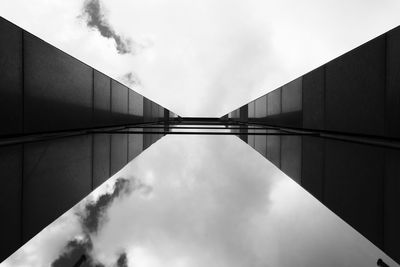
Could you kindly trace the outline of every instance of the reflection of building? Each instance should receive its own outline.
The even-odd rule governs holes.
[[[171,134],[169,126],[174,124],[203,126],[199,134],[217,134],[206,130],[228,125],[240,137],[347,222],[395,259],[400,262],[400,247],[396,242],[400,234],[400,206],[400,153],[400,125],[398,121],[400,110],[400,28],[393,30],[246,105],[221,118],[184,118],[174,119],[173,113],[6,21],[0,19],[0,86],[1,126],[0,133],[0,209],[7,216],[0,220],[0,261],[19,247],[108,178],[119,170],[129,161],[165,134]],[[173,134],[185,134],[176,130]]]

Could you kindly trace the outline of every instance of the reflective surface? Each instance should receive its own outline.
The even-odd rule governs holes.
[[[336,216],[276,167],[235,136],[166,136],[145,151],[85,199],[45,229],[4,262],[1,266],[70,266],[78,263],[82,266],[197,266],[291,266],[328,266],[375,266],[379,257],[391,266],[398,266],[370,242]]]

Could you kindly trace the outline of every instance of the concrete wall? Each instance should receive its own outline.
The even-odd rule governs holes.
[[[384,126],[384,117],[385,97],[386,61],[385,57],[386,49],[386,40],[385,35],[377,38],[346,54],[326,64],[325,85],[325,129],[330,131],[354,133],[383,136],[385,135]]]
[[[76,137],[64,138],[43,142],[31,143],[24,145],[23,188],[23,228],[23,241],[27,241],[42,229],[91,192],[92,186],[92,143],[91,136],[80,136]]]
[[[249,135],[248,144],[265,157],[345,221],[376,245],[397,261],[400,262],[400,249],[398,245],[400,218],[400,163],[400,150],[393,149],[309,136],[281,135],[254,136]],[[277,133],[273,130],[268,130],[269,133]],[[266,150],[263,141],[266,137]],[[249,130],[250,134],[256,130]]]
[[[0,198],[0,209],[2,214],[2,218],[0,221],[0,234],[1,238],[0,247],[0,262],[16,250],[22,243],[22,212],[21,208],[22,204],[22,177],[23,173],[22,168],[23,163],[22,154],[22,145],[16,145],[14,146],[6,146],[0,147],[0,171],[2,178],[0,181],[0,187],[1,191]]]
[[[143,123],[146,115],[149,123],[162,120],[167,110],[107,76],[54,47],[0,17],[0,110],[0,139],[23,135],[65,131],[122,125]],[[0,211],[4,215],[0,221],[0,262],[53,221],[74,205],[140,153],[146,147],[150,146],[154,140],[151,135],[144,146],[144,135],[131,135],[128,140],[127,134],[96,134],[50,139],[10,146],[0,145]],[[155,116],[148,116],[146,108],[150,105],[158,108]]]
[[[79,129],[91,124],[92,116],[92,93],[93,69],[43,41],[24,31],[24,60],[24,133],[46,132],[69,129]]]
[[[94,126],[100,126],[107,125],[112,123],[111,112],[111,79],[105,75],[95,70],[94,69],[93,76],[94,87],[93,94],[94,92],[93,99],[93,112]]]
[[[257,104],[262,97],[248,103],[248,121],[285,127],[325,131],[334,133],[359,134],[400,139],[400,126],[398,122],[400,118],[400,87],[400,26],[349,52],[267,94],[268,101],[267,105],[268,116],[260,121],[255,119],[256,115]],[[239,120],[244,120],[243,115]]]
[[[22,145],[0,146],[0,211],[5,214],[0,221],[0,233],[2,237],[0,241],[0,261],[3,260],[34,236],[100,185],[143,151],[143,141],[144,135],[137,134],[129,136],[129,145],[127,134],[95,134],[61,138],[46,141],[29,143]]]
[[[0,93],[1,91],[0,104],[1,109],[0,116],[0,121],[2,122],[2,126],[0,129],[0,135],[4,135],[16,133],[22,133],[23,123],[23,101],[22,97],[23,93],[23,70],[22,41],[23,31],[19,28],[9,23],[0,17],[0,30],[2,37],[0,40]]]
[[[386,138],[394,141],[400,139],[400,26],[335,59],[330,62],[267,94],[267,117],[260,120],[256,118],[257,104],[260,98],[247,104],[248,118],[243,113],[237,121],[302,130],[306,129],[325,134],[354,135]],[[400,221],[400,185],[399,181],[400,171],[400,150],[377,147],[307,136],[276,136],[268,135],[266,158],[301,185],[309,192],[353,227],[400,263],[399,229]],[[261,138],[248,135],[248,143],[263,155],[263,148],[255,142]],[[243,106],[236,111],[244,110]]]
[[[144,119],[144,111],[143,96],[58,49],[7,21],[0,17],[0,32],[3,37],[0,41],[0,104],[1,108],[0,121],[2,125],[0,132],[0,137],[22,134],[31,134],[117,125],[142,123]],[[148,99],[150,105],[154,106],[157,115],[150,116],[148,120],[164,120],[160,115],[165,109]]]
[[[113,80],[112,79],[111,86],[111,105],[112,119],[113,123],[117,124],[122,124],[129,123],[129,108],[128,106],[129,102],[128,91],[129,89],[121,84]]]

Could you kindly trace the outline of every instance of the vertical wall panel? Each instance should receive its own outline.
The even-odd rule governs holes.
[[[332,61],[326,65],[326,128],[327,130],[376,135],[384,135],[384,127],[385,74],[386,64],[386,42],[383,35],[342,56]]]
[[[17,145],[15,146],[4,146],[0,147],[0,209],[2,216],[0,223],[0,262],[1,262],[21,246],[21,200],[22,194],[21,190],[22,184],[22,145]]]
[[[325,140],[321,138],[302,136],[302,154],[301,177],[301,185],[310,193],[315,197],[321,201],[323,201],[324,174]]]
[[[163,107],[159,105],[158,120],[161,121],[164,119],[164,108]]]
[[[301,136],[281,136],[281,170],[287,174],[291,178],[298,183],[301,184],[301,177],[302,147]]]
[[[282,101],[282,113],[279,117],[279,124],[284,126],[295,127],[302,127],[302,77],[301,77],[283,86],[281,90],[282,98],[281,103]]]
[[[281,88],[279,88],[269,93],[267,96],[268,103],[267,104],[268,112],[268,116],[278,115],[281,114]]]
[[[130,134],[129,136],[128,134],[129,146],[129,150],[128,161],[131,161],[143,151],[143,135],[141,134]]]
[[[24,118],[25,124],[24,129],[25,133],[68,129],[86,128],[91,125],[92,119],[92,69],[88,66],[50,45],[28,33],[24,32],[24,74],[25,78],[24,87]]]
[[[324,99],[325,94],[324,81],[324,67],[319,67],[303,76],[302,83],[303,115],[303,127],[308,129],[324,130]]]
[[[279,168],[281,167],[281,136],[277,135],[268,135],[267,138],[267,159],[269,160],[275,165]],[[267,131],[270,133],[274,133],[277,131],[269,130]]]
[[[153,102],[151,102],[151,116],[152,120],[157,121],[158,119],[159,109],[159,105],[157,103]]]
[[[258,118],[265,118],[267,115],[267,95],[264,96],[259,98],[255,101],[255,117]]]
[[[143,115],[143,96],[140,96],[142,95],[136,93],[134,98],[134,102],[133,115],[142,117]]]
[[[248,106],[248,117],[249,121],[250,121],[255,118],[255,101],[253,101],[249,103]]]
[[[240,110],[240,122],[247,122],[248,120],[248,105],[245,105],[241,107]]]
[[[267,156],[267,136],[265,135],[256,135],[254,136],[255,142],[254,140],[255,146],[255,151],[256,149],[259,153],[265,157]],[[266,132],[266,130],[256,130],[256,133],[262,133]]]
[[[43,142],[31,143],[25,145],[24,159],[23,190],[23,236],[24,242],[28,240],[86,196],[91,191],[92,179],[92,140],[91,136],[78,136],[59,139]]]
[[[142,96],[134,91],[133,90],[129,90],[129,102],[130,100],[129,109],[129,115],[134,117],[130,118],[130,121],[135,122],[143,122],[143,96]]]
[[[386,104],[386,134],[391,137],[400,138],[400,125],[399,121],[400,115],[400,27],[398,27],[387,34],[387,53],[386,57],[387,61],[387,77]]]
[[[144,104],[144,118],[145,122],[147,122],[151,121],[152,108],[152,104],[150,100],[144,97],[143,106]]]
[[[107,180],[110,176],[110,148],[111,150],[110,141],[111,138],[109,134],[94,134],[93,137],[93,189],[97,187]]]
[[[383,186],[384,164],[384,154],[382,149],[374,147],[338,141],[326,140],[324,199],[324,203],[328,207],[351,225],[372,242],[380,247],[383,245]]]
[[[94,120],[94,125],[99,126],[103,126],[107,125],[111,123],[111,104],[110,100],[111,94],[111,79],[105,75],[101,73],[96,70],[92,70],[94,71],[93,75],[94,79],[94,95],[93,97],[94,101],[93,106],[94,104],[94,112],[93,116]]]
[[[112,134],[111,137],[111,175],[113,175],[117,172],[124,166],[127,164],[128,160],[128,135],[126,134]]]
[[[384,202],[385,206],[384,215],[384,249],[392,258],[398,262],[400,262],[400,248],[399,244],[400,230],[400,170],[400,150],[391,150],[387,149],[386,154],[385,179],[385,185],[384,190],[385,198]]]
[[[0,32],[1,34],[0,43],[0,104],[1,110],[0,115],[0,119],[2,127],[0,127],[0,135],[7,134],[17,134],[22,132],[22,88],[23,84],[22,75],[22,30],[16,26],[12,24],[0,17]]]
[[[111,103],[112,119],[112,123],[115,124],[119,124],[128,123],[128,88],[119,83],[112,79],[111,84],[112,91],[111,94]]]
[[[302,77],[300,77],[282,87],[282,113],[286,113],[300,111],[302,110]]]
[[[143,149],[147,149],[152,143],[152,138],[151,134],[145,134],[143,140]]]
[[[255,131],[252,126],[249,126],[249,127],[248,131],[250,135],[248,135],[248,138],[247,143],[253,148],[255,148],[255,136],[256,135],[250,134],[255,132]]]

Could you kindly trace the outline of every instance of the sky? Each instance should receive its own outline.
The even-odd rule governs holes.
[[[73,266],[82,254],[87,254],[87,266],[126,267],[241,267],[246,266],[261,267],[327,267],[376,266],[376,259],[381,258],[392,267],[399,266],[361,235],[324,206],[255,150],[235,136],[185,136],[169,135],[156,142],[78,204],[46,228],[2,263],[0,267],[45,266]]]
[[[0,0],[0,15],[21,27],[128,86],[181,116],[221,116],[260,96],[265,94],[400,24],[400,0],[306,0],[302,1],[290,0],[204,0],[200,1],[184,0]]]

